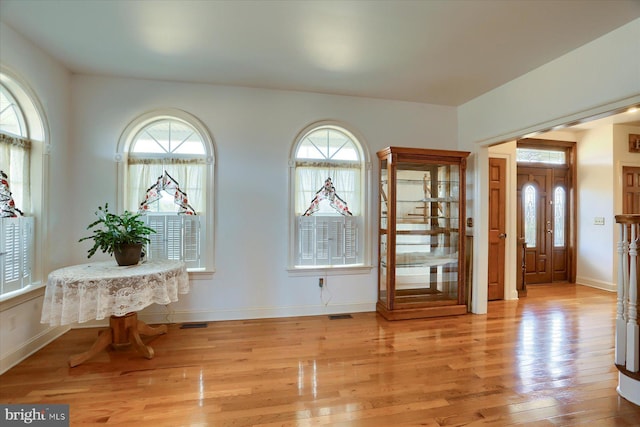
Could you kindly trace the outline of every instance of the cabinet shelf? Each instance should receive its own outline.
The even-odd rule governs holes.
[[[465,177],[467,152],[391,147],[379,152],[380,174],[379,285],[377,311],[388,320],[463,314],[467,312],[467,303],[464,273],[465,233],[465,221],[461,220],[465,212]]]

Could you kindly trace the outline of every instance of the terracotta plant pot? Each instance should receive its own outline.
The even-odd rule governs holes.
[[[119,247],[115,248],[114,252],[114,256],[119,266],[129,266],[138,264],[141,258],[143,244],[125,244]]]

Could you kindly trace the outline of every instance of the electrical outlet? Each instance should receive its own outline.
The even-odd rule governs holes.
[[[324,278],[319,278],[318,285],[321,289],[323,287],[324,283]]]

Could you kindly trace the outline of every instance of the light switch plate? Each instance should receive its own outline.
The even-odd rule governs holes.
[[[605,225],[605,218],[603,217],[595,217],[594,220],[594,225]]]

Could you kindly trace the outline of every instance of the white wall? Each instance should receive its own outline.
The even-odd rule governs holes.
[[[615,290],[613,275],[613,263],[614,251],[611,243],[613,238],[614,194],[614,169],[612,125],[606,125],[583,133],[577,146],[578,165],[577,170],[577,196],[578,200],[577,221],[577,261],[576,282],[610,290]],[[595,217],[605,217],[605,225],[595,225]]]
[[[475,174],[472,178],[477,180],[473,193],[468,195],[472,200],[472,215],[476,224],[474,232],[474,253],[479,253],[487,247],[488,237],[487,233],[488,215],[486,204],[481,202],[487,200],[488,145],[520,138],[531,132],[545,131],[559,125],[640,102],[640,18],[630,23],[463,105],[458,108],[459,138],[459,148],[473,152]],[[475,272],[472,309],[476,313],[486,313],[487,267],[480,257],[475,257],[473,268]]]
[[[71,248],[70,237],[66,231],[70,224],[68,212],[73,209],[73,195],[65,190],[72,177],[66,173],[69,169],[69,130],[71,122],[69,113],[70,91],[70,75],[62,66],[4,24],[0,23],[0,62],[5,70],[29,84],[28,90],[36,96],[41,104],[46,121],[51,153],[43,158],[43,181],[32,183],[36,188],[31,189],[34,194],[42,192],[42,183],[54,191],[47,200],[34,202],[39,208],[36,238],[39,242],[39,250],[36,254],[37,268],[35,280],[45,279],[49,269],[65,265],[68,261],[68,256],[62,248]],[[39,323],[44,289],[40,288],[0,303],[0,373],[4,371],[66,330],[66,328],[50,328]]]
[[[288,159],[296,135],[310,123],[327,119],[339,119],[363,137],[371,155],[373,188],[377,188],[377,151],[389,145],[451,149],[456,149],[456,108],[412,103],[305,93],[207,85],[81,76],[74,76],[72,85],[73,101],[72,115],[74,119],[72,177],[70,191],[75,195],[72,226],[65,230],[74,242],[85,234],[84,227],[90,222],[97,206],[106,202],[116,206],[116,164],[113,159],[119,137],[130,121],[149,110],[172,107],[184,110],[200,119],[213,135],[216,147],[216,185],[215,274],[192,279],[191,293],[169,307],[152,307],[141,315],[148,320],[163,321],[168,309],[172,321],[232,319],[363,311],[374,311],[377,298],[377,232],[377,190],[371,196],[372,227],[369,244],[373,247],[372,269],[358,274],[330,274],[326,283],[324,301],[330,300],[326,307],[321,300],[317,274],[306,276],[287,272],[288,251]],[[73,243],[69,263],[85,262],[88,244]]]

